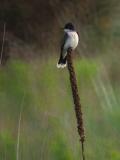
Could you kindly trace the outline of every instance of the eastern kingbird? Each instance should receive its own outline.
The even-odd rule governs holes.
[[[73,24],[71,23],[67,23],[64,27],[64,35],[63,40],[61,45],[61,49],[60,56],[59,60],[57,64],[57,68],[62,68],[66,67],[67,63],[67,52],[70,47],[73,51],[76,47],[77,47],[79,39],[79,37],[77,33]]]

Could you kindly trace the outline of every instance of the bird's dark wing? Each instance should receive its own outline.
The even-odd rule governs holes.
[[[61,53],[63,51],[65,43],[66,42],[68,38],[68,34],[66,33],[65,33],[63,38],[61,42]]]
[[[64,54],[67,52],[64,50],[64,46],[68,38],[68,34],[66,33],[65,33],[63,38],[61,42],[61,46],[60,57],[58,63],[59,64],[65,64],[66,62],[66,55],[64,58]]]

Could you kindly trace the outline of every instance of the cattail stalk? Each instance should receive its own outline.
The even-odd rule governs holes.
[[[85,136],[84,131],[83,119],[82,108],[80,101],[80,99],[78,91],[76,76],[74,69],[72,58],[72,51],[70,48],[68,51],[67,57],[68,69],[70,77],[70,80],[72,92],[74,102],[74,106],[77,122],[78,134],[79,134],[82,147],[82,156],[83,160],[85,160],[84,147]]]

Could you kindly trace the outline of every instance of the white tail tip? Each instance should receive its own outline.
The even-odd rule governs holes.
[[[66,67],[68,65],[66,64],[57,64],[57,68],[62,68],[62,69]]]
[[[61,68],[61,64],[58,64],[57,62],[57,68]]]

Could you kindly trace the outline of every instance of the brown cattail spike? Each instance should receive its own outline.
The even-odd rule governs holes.
[[[85,136],[84,132],[84,128],[82,114],[82,109],[80,101],[80,98],[78,92],[77,82],[75,73],[73,65],[72,56],[72,49],[70,49],[68,50],[67,59],[68,69],[70,77],[70,80],[72,92],[75,108],[75,112],[76,114],[77,124],[78,132],[79,134],[82,147],[82,156],[83,160],[85,160],[84,147]]]

